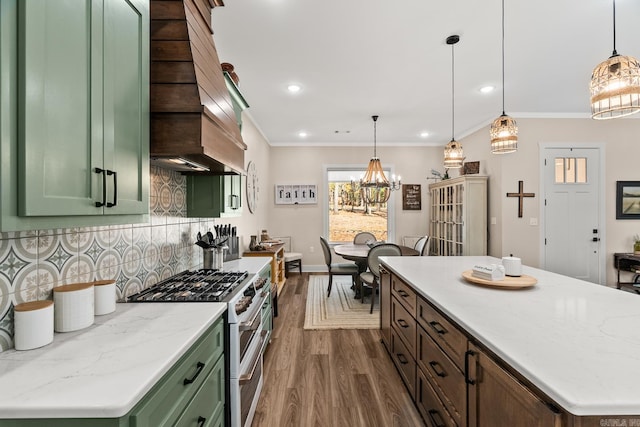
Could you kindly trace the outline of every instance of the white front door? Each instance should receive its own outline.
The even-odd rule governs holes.
[[[544,263],[544,269],[595,283],[600,283],[601,250],[600,202],[600,150],[596,148],[544,148],[544,155]]]

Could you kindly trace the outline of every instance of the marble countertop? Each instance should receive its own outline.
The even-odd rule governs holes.
[[[14,418],[119,417],[129,412],[136,404],[202,334],[210,326],[226,311],[226,303],[203,303],[141,304],[117,304],[115,313],[96,317],[94,325],[79,331],[55,334],[53,343],[41,348],[27,351],[10,350],[0,353],[0,418]]]
[[[490,288],[468,283],[461,277],[461,273],[477,264],[500,263],[499,259],[488,257],[382,257],[382,262],[390,269],[415,287],[418,293],[432,303],[459,325],[569,412],[577,416],[598,415],[640,415],[640,394],[638,390],[638,374],[640,367],[640,296],[530,267],[523,266],[523,274],[535,277],[539,282],[530,289],[507,290]]]

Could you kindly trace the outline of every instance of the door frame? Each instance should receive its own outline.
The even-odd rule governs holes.
[[[544,164],[544,160],[547,149],[598,149],[600,161],[599,164],[600,175],[599,182],[599,200],[598,200],[600,224],[599,225],[599,267],[598,284],[602,285],[606,283],[606,210],[606,172],[605,167],[606,161],[606,144],[602,142],[598,143],[591,142],[587,143],[567,142],[539,142],[539,183],[540,193],[543,200],[539,203],[539,216],[540,220],[539,235],[539,251],[540,268],[545,269],[545,246],[544,242],[546,225],[544,212],[545,208],[544,200],[546,200],[547,195],[547,191],[545,187]]]

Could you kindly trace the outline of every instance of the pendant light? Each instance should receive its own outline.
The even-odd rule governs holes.
[[[616,50],[616,33],[615,0],[613,0],[613,53],[609,58],[598,65],[593,71],[590,84],[592,118],[600,120],[621,117],[637,113],[640,109],[640,63],[635,57],[619,55]]]
[[[401,188],[401,177],[399,176],[396,184],[395,177],[391,184],[386,177],[376,151],[377,124],[378,114],[371,117],[374,125],[374,151],[373,156],[369,162],[366,172],[360,181],[360,186],[363,197],[369,205],[377,203],[381,204],[387,202],[390,196],[392,190]]]
[[[448,169],[451,168],[461,168],[464,160],[463,148],[459,142],[455,141],[454,135],[455,123],[455,107],[454,72],[454,45],[459,42],[460,38],[458,35],[452,35],[446,38],[446,43],[452,47],[452,140],[445,146],[444,153],[444,167]]]
[[[502,115],[493,121],[490,130],[490,136],[491,152],[494,154],[505,154],[517,151],[517,137],[518,129],[515,120],[505,113],[505,82],[504,39],[505,30],[504,17],[504,0],[502,0],[502,85]]]

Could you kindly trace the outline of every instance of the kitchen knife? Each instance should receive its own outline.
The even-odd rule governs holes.
[[[212,244],[213,244],[214,240],[215,240],[212,232],[208,230],[207,235],[209,242],[207,243]]]

